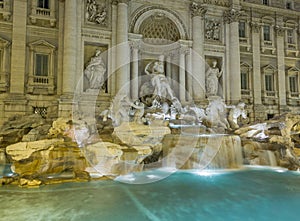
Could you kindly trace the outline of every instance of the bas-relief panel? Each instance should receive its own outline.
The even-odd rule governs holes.
[[[109,19],[110,5],[108,0],[85,0],[84,10],[84,14],[85,24],[87,25],[91,25],[95,27],[108,27],[109,25]]]

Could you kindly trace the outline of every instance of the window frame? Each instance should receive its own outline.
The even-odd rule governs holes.
[[[36,52],[34,55],[34,73],[33,71],[34,76],[43,77],[48,77],[49,75],[50,70],[49,69],[49,62],[50,54],[43,53],[39,52]],[[42,61],[41,68],[42,69],[40,74],[38,74],[37,69],[38,64],[38,60],[37,56],[41,56],[43,60],[44,59],[47,58],[46,64],[47,63],[46,68],[46,72],[45,74],[44,70],[45,72],[44,67],[45,69],[44,65],[44,61]]]

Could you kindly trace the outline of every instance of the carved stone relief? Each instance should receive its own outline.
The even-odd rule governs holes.
[[[85,16],[86,22],[91,23],[107,26],[107,10],[106,1],[104,0],[98,1],[100,0],[86,0]]]
[[[221,28],[220,22],[219,22],[215,20],[206,19],[205,24],[205,35],[206,39],[211,40],[220,40],[220,26]]]

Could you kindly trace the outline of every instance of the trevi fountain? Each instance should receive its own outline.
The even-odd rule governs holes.
[[[96,100],[102,95],[105,82],[106,67],[100,55],[101,51],[97,50],[84,69],[84,79],[87,85],[86,94],[75,93],[72,114],[69,118],[47,119],[38,114],[26,116],[14,116],[2,125],[0,132],[1,212],[1,220],[184,220],[297,220],[300,195],[299,163],[300,149],[300,116],[291,113],[275,117],[267,121],[249,123],[245,103],[227,104],[218,92],[219,80],[223,70],[217,67],[217,61],[207,68],[205,85],[208,99],[203,103],[181,102],[173,88],[182,86],[166,76],[164,63],[159,57],[146,63],[143,77],[138,80],[142,83],[139,98],[133,99],[121,90],[112,100],[110,106],[97,113]]]

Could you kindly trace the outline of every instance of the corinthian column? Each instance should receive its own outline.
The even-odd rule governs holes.
[[[139,69],[139,48],[140,44],[139,40],[134,40],[129,43],[131,43],[132,55],[132,71],[131,88],[131,96],[132,100],[136,100],[140,97],[138,95],[139,81],[138,77]]]
[[[117,15],[117,58],[116,63],[117,67],[116,84],[116,91],[117,93],[121,93],[129,95],[129,94],[130,86],[129,88],[130,80],[129,68],[130,58],[130,50],[128,42],[128,4],[130,0],[118,0]],[[122,92],[120,91],[122,88]]]
[[[75,85],[76,73],[76,67],[77,41],[78,35],[77,30],[78,26],[77,21],[77,0],[65,0],[65,6],[64,29],[64,37],[63,60],[63,86],[62,90],[64,95],[73,94]]]
[[[204,18],[206,11],[206,9],[200,6],[198,3],[192,2],[190,7],[191,11],[192,19],[192,32],[193,42],[192,65],[192,71],[193,79],[194,77],[192,88],[193,86],[193,97],[195,101],[200,101],[205,99],[205,71],[204,48]]]
[[[241,98],[241,88],[240,65],[240,58],[239,35],[239,25],[238,21],[239,21],[240,12],[236,9],[232,9],[228,11],[225,11],[224,16],[224,20],[226,24],[226,40],[228,43],[226,46],[229,53],[229,73],[227,73],[229,78],[229,88],[226,89],[229,90],[230,102],[235,103],[237,103]]]

